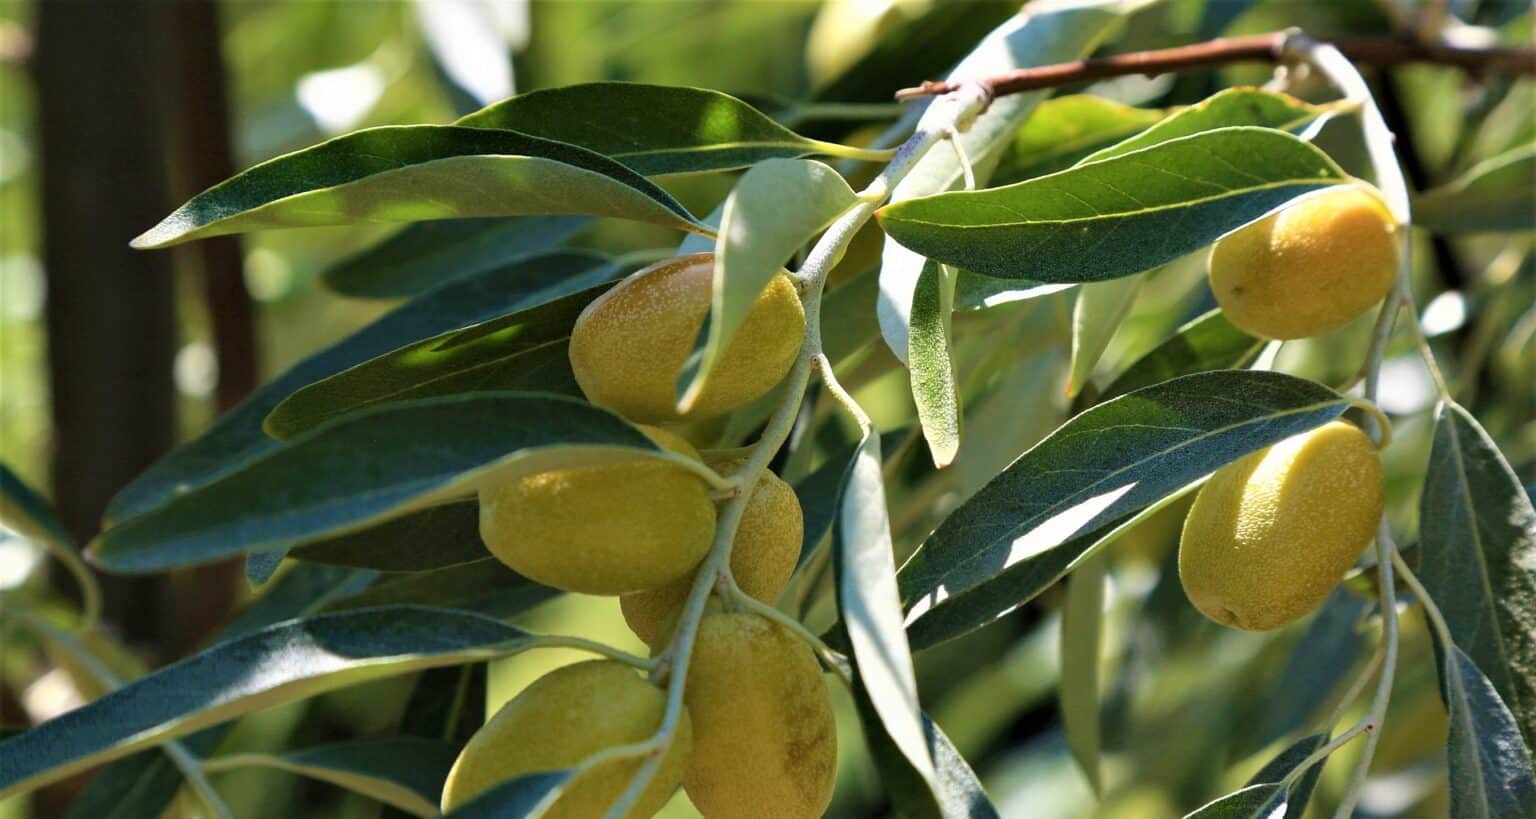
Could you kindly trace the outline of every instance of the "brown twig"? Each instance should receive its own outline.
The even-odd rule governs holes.
[[[998,96],[1133,74],[1154,75],[1239,62],[1281,63],[1289,60],[1288,42],[1297,35],[1288,31],[1219,39],[1187,46],[1128,53],[1109,57],[1028,68],[979,80]],[[1468,48],[1401,38],[1342,38],[1329,41],[1351,60],[1370,65],[1393,65],[1418,62],[1457,66],[1473,72],[1536,74],[1536,48]],[[899,100],[941,95],[957,89],[961,83],[925,81],[921,86],[899,90],[895,96]]]

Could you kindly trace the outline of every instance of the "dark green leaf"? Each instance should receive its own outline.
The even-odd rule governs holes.
[[[1307,724],[1334,695],[1354,667],[1363,642],[1358,626],[1369,605],[1361,597],[1339,588],[1329,598],[1297,642],[1279,676],[1267,691],[1257,729],[1244,744],[1248,748],[1261,748],[1283,737],[1290,736]]]
[[[1280,782],[1313,754],[1330,742],[1327,733],[1318,733],[1303,737],[1289,746],[1250,778],[1248,785]],[[1286,797],[1288,816],[1298,817],[1302,816],[1324,768],[1324,761],[1318,761],[1291,786]]]
[[[584,252],[559,251],[523,260],[436,288],[330,347],[308,357],[259,390],[197,438],[161,459],[120,492],[108,508],[108,520],[117,523],[163,505],[177,496],[237,471],[250,461],[283,446],[262,432],[261,423],[272,409],[294,391],[371,358],[425,338],[533,306],[572,292],[571,281],[608,262],[604,257]]]
[[[468,802],[443,815],[445,819],[516,819],[539,816],[558,798],[565,784],[574,773],[569,770],[532,773],[502,783],[478,795]]]
[[[925,263],[914,290],[910,318],[908,355],[911,389],[919,421],[935,465],[941,468],[949,465],[959,452],[962,418],[958,386],[951,354],[951,329],[956,278],[954,269],[931,261]]]
[[[494,558],[478,562],[430,571],[387,577],[356,594],[338,599],[328,605],[327,610],[346,610],[391,605],[427,605],[474,612],[498,618],[505,618],[523,612],[561,592],[535,583],[510,570]]]
[[[850,465],[859,448],[855,446],[837,452],[827,458],[826,462],[795,485],[794,489],[802,507],[804,525],[803,548],[800,561],[804,561],[831,530],[838,515],[843,491],[843,483],[849,472]]]
[[[244,753],[212,758],[206,764],[210,771],[252,766],[275,768],[333,784],[420,816],[436,816],[443,784],[457,756],[457,747],[446,742],[416,737],[386,737],[343,741],[280,754]]]
[[[1214,310],[1178,328],[1173,336],[1136,361],[1108,384],[1098,396],[1098,401],[1102,402],[1135,390],[1191,373],[1243,367],[1257,355],[1266,343],[1238,329],[1218,310]]]
[[[1271,783],[1251,785],[1213,801],[1186,815],[1184,819],[1274,819],[1272,814],[1286,803],[1285,795],[1279,785]]]
[[[395,403],[366,409],[321,427],[252,462],[231,476],[180,496],[164,506],[105,531],[91,546],[96,560],[117,570],[144,572],[211,561],[242,552],[273,551],[340,534],[475,493],[480,485],[561,466],[630,458],[660,451],[643,434],[611,413],[572,399],[521,393],[482,393]]]
[[[1313,105],[1289,96],[1253,88],[1238,87],[1226,89],[1193,106],[1179,110],[1138,134],[1114,145],[1095,152],[1083,159],[1082,163],[1095,162],[1137,151],[1169,140],[1218,129],[1240,126],[1261,127],[1293,132],[1307,125],[1324,121],[1342,110],[1341,104]]]
[[[1437,638],[1436,647],[1440,667],[1441,687],[1450,722],[1447,747],[1452,819],[1501,819],[1507,817],[1536,815],[1536,779],[1530,754],[1522,739],[1516,716],[1504,705],[1492,683],[1457,645],[1447,646]]]
[[[1014,185],[982,191],[944,193],[890,204],[879,212],[882,226],[892,238],[919,254],[991,276],[1046,282],[1102,281],[1151,269],[1195,250],[1303,194],[1343,182],[1347,176],[1322,152],[1291,135],[1267,129],[1242,127],[1208,131]]]
[[[483,663],[473,663],[455,667],[434,668],[421,673],[403,710],[399,730],[402,735],[417,736],[441,740],[461,748],[485,720],[487,665]]]
[[[412,343],[301,388],[273,408],[263,426],[274,438],[289,439],[341,416],[369,407],[400,401],[495,390],[531,391],[579,396],[569,364],[567,344],[573,324],[586,306],[610,288],[610,284],[600,284],[503,316]],[[613,268],[603,266],[583,275],[581,283],[610,278]]]
[[[477,501],[465,501],[431,508],[354,532],[318,541],[291,551],[291,557],[308,562],[392,572],[418,572],[444,568],[491,559],[479,536],[479,513]]]
[[[1425,193],[1413,202],[1413,213],[1416,224],[1451,233],[1469,233],[1536,230],[1536,197],[1533,193],[1533,182],[1536,178],[1536,144],[1522,147],[1481,163],[1453,182]]]
[[[614,82],[595,82],[531,91],[461,118],[456,124],[476,128],[506,129],[578,146],[614,159],[641,174],[650,175],[722,170],[746,167],[770,158],[790,158],[819,153],[847,154],[850,150],[801,137],[739,99],[717,91],[698,88]]]
[[[55,516],[48,502],[27,485],[4,464],[0,462],[0,524],[9,528],[27,540],[44,545],[55,543],[66,546],[71,540]]]
[[[1170,494],[1239,457],[1336,418],[1347,406],[1346,400],[1324,386],[1274,372],[1218,371],[1194,374],[1133,392],[1080,413],[1022,456],[950,515],[902,568],[899,578],[913,645],[925,647],[969,631],[1021,605],[1073,567],[1098,540],[1095,532]]]
[[[511,132],[449,126],[418,125],[381,127],[356,132],[262,163],[198,195],[132,242],[136,248],[157,248],[205,237],[262,229],[381,222],[406,222],[473,217],[537,215],[593,215],[632,219],[690,231],[709,232],[670,195],[629,168],[584,148]]]
[[[1315,734],[1303,738],[1290,746],[1256,773],[1242,789],[1222,797],[1187,815],[1184,819],[1276,819],[1278,810],[1288,817],[1298,817],[1302,815],[1322,769],[1322,762],[1315,763],[1295,784],[1287,786],[1282,781],[1313,753],[1329,742],[1326,734]]]
[[[267,706],[303,698],[370,679],[508,654],[530,645],[527,633],[479,615],[419,608],[399,607],[320,616],[286,622],[212,647],[196,655],[156,671],[23,734],[0,743],[0,797],[35,788],[109,760]]]
[[[333,265],[322,274],[323,283],[333,291],[353,297],[386,299],[413,297],[449,281],[498,267],[516,259],[554,247],[591,222],[589,217],[565,216],[535,216],[525,217],[441,220],[411,224],[380,242]]]
[[[1518,479],[1489,436],[1464,408],[1449,402],[1440,406],[1420,510],[1420,574],[1424,585],[1445,616],[1453,638],[1486,675],[1524,727],[1527,743],[1536,737],[1536,512]]]

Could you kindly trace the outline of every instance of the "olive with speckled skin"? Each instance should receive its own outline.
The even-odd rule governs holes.
[[[1249,455],[1217,471],[1200,490],[1186,518],[1180,543],[1179,572],[1185,593],[1198,610],[1217,623],[1245,630],[1268,630],[1288,624],[1318,608],[1374,537],[1383,511],[1384,491],[1382,467],[1376,447],[1358,427],[1337,420]]]
[[[796,288],[786,272],[775,276],[762,291],[715,366],[687,414],[677,411],[677,382],[710,309],[713,296],[714,253],[696,253],[663,261],[632,274],[585,308],[574,325],[568,353],[576,380],[588,400],[641,423],[662,424],[703,419],[728,412],[764,395],[787,374],[801,348],[805,318]]]

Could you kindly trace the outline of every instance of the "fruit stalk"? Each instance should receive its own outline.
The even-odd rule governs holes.
[[[801,352],[787,378],[782,404],[776,408],[749,459],[734,478],[736,495],[727,501],[718,518],[715,538],[696,576],[659,670],[669,674],[667,707],[659,730],[647,749],[648,757],[617,801],[607,810],[606,819],[623,819],[654,777],[668,748],[682,714],[685,685],[694,642],[711,588],[728,576],[734,536],[759,475],[787,439],[794,425],[814,365],[830,390],[859,419],[861,428],[868,432],[869,419],[835,379],[823,353],[821,335],[821,296],[827,277],[857,233],[900,182],[933,146],[969,124],[988,104],[992,96],[981,85],[969,84],[934,100],[919,121],[913,134],[898,147],[890,162],[858,196],[859,201],[840,216],[820,237],[795,275],[805,309],[805,329]]]

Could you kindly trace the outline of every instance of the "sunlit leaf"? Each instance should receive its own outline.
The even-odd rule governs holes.
[[[1207,245],[1224,234],[1258,218],[1302,194],[1346,181],[1345,173],[1317,148],[1279,131],[1242,127],[1208,131],[1002,188],[941,194],[889,204],[879,212],[882,226],[892,238],[917,253],[987,275],[1043,282],[1090,282],[1118,278],[1154,268]]]
[[[1021,605],[1070,570],[1098,540],[1095,533],[1242,456],[1324,423],[1344,412],[1346,400],[1324,386],[1273,372],[1217,371],[1190,375],[1133,392],[1083,412],[1036,445],[952,513],[902,568],[900,575],[903,603],[907,608],[909,633],[914,645],[922,648],[967,632]]]
[[[911,374],[911,388],[919,420],[934,463],[941,468],[949,465],[959,452],[962,420],[959,391],[950,347],[956,273],[948,266],[928,261],[923,268],[913,295],[909,332],[908,364]]]
[[[1141,288],[1143,277],[1129,277],[1121,279],[1088,283],[1079,287],[1073,313],[1072,354],[1068,377],[1067,389],[1068,395],[1077,395],[1087,383],[1098,361],[1108,346],[1116,331],[1129,313]]]
[[[198,195],[132,242],[136,248],[157,248],[205,237],[272,228],[521,215],[591,215],[632,219],[690,231],[709,232],[669,194],[630,169],[601,155],[575,146],[511,132],[449,126],[385,126],[356,132],[262,163]]]
[[[1240,87],[1223,90],[1195,105],[1178,110],[1136,135],[1085,157],[1081,163],[1095,162],[1133,152],[1173,139],[1216,129],[1240,126],[1261,127],[1293,132],[1309,125],[1320,125],[1331,117],[1345,110],[1347,104],[1337,103],[1321,105],[1310,104],[1285,94],[1270,92],[1255,88]]]

